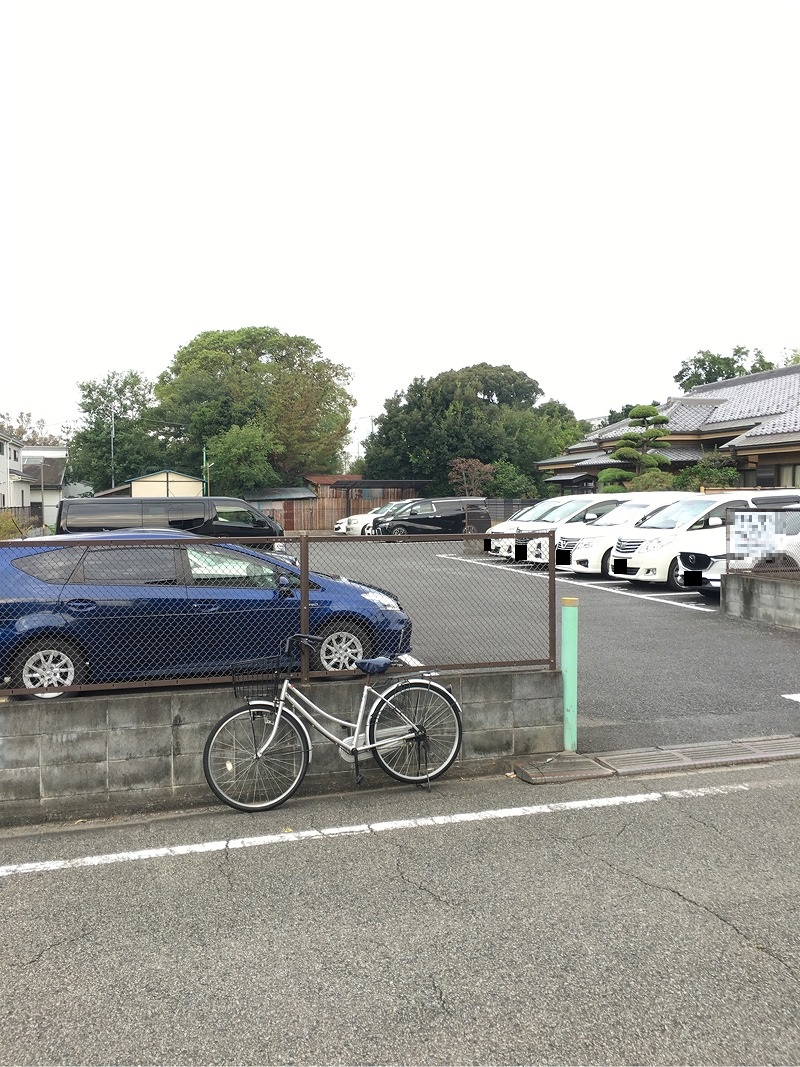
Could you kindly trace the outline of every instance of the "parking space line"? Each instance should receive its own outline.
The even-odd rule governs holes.
[[[628,585],[628,582],[588,582],[584,580],[563,578],[557,572],[556,581],[586,589],[601,589],[613,594],[662,603],[697,611],[715,613],[718,609],[700,604],[679,602],[662,598],[672,596],[693,596],[690,591],[683,592],[643,593],[616,587],[620,585]],[[459,556],[442,553],[438,557],[475,566],[481,566],[498,569],[517,574],[521,573],[547,580],[547,572],[532,570],[523,567],[511,568],[508,563],[498,564],[481,560],[473,560]]]
[[[800,702],[800,693],[796,694],[783,694],[784,698]]]

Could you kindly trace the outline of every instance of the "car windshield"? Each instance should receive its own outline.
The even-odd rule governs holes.
[[[629,501],[621,504],[596,520],[593,526],[611,526],[634,523],[649,509],[653,507],[652,502],[641,502]]]
[[[586,497],[576,497],[562,503],[554,509],[542,515],[535,516],[535,518],[550,523],[556,524],[567,520],[579,512],[585,510],[591,510],[591,502],[587,502]]]
[[[650,516],[641,523],[640,528],[653,529],[673,529],[688,524],[710,508],[714,501],[712,497],[705,497],[701,499],[688,499],[675,502],[657,513]]]
[[[517,520],[528,521],[538,519],[559,507],[563,502],[563,498],[550,498],[552,499],[543,500],[534,505],[529,505],[513,514],[508,521]]]

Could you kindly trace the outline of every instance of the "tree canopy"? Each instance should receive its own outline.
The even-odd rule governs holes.
[[[747,347],[737,346],[733,350],[731,356],[723,356],[706,350],[698,351],[696,356],[683,362],[678,373],[673,379],[685,393],[698,385],[711,384],[723,380],[776,369],[776,365],[766,360],[761,350],[755,347],[751,353]]]
[[[174,429],[173,451],[185,468],[199,469],[204,447],[225,470],[223,485],[232,493],[271,484],[297,484],[305,473],[336,473],[340,471],[348,438],[350,412],[354,402],[346,389],[351,377],[346,367],[326,359],[317,343],[305,337],[285,335],[274,328],[251,328],[234,331],[202,333],[176,354],[170,367],[161,374],[155,387],[159,417],[166,430]],[[251,459],[263,452],[261,461],[254,466]]]
[[[153,383],[135,371],[110,372],[104,379],[77,383],[82,396],[79,406],[81,412],[80,427],[69,442],[68,478],[72,481],[81,481],[92,485],[96,492],[124,482],[135,476],[165,468],[165,443],[155,431],[155,424],[152,417]]]
[[[350,411],[354,402],[346,389],[351,376],[345,367],[327,360],[314,340],[283,334],[274,328],[254,328],[203,333],[177,352],[170,365],[153,384],[134,371],[109,373],[103,381],[80,382],[82,421],[70,447],[70,477],[89,482],[97,492],[134,477],[166,468],[206,478],[212,470],[215,492],[234,495],[265,486],[298,484],[304,473],[339,473],[348,436]]]
[[[398,392],[385,403],[383,413],[375,419],[374,430],[365,442],[364,475],[370,478],[431,478],[431,492],[448,492],[451,459],[462,459],[496,467],[506,483],[524,481],[536,492],[535,462],[559,453],[568,445],[579,439],[585,429],[566,406],[555,400],[537,404],[543,393],[537,381],[507,365],[497,366],[484,363],[446,372],[430,379],[415,378],[405,392]]]

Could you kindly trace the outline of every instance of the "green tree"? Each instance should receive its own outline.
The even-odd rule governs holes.
[[[151,473],[167,466],[165,442],[155,429],[152,419],[153,384],[135,370],[123,372],[110,372],[104,379],[77,383],[82,396],[79,406],[81,413],[76,431],[69,442],[68,478],[72,481],[82,481],[91,485],[96,493],[145,473]]]
[[[791,352],[787,352],[782,366],[786,367],[800,364],[800,348],[794,348]]]
[[[269,454],[274,454],[275,446],[270,432],[252,421],[244,427],[234,426],[212,438],[207,453],[208,483],[213,482],[215,490],[233,496],[241,496],[247,491],[280,485],[280,477],[269,462]]]
[[[693,359],[684,361],[674,379],[685,393],[699,385],[709,384],[750,374],[777,369],[776,365],[766,360],[761,349],[755,348],[751,353],[747,347],[737,346],[732,350],[732,356],[722,356],[706,350],[699,351]]]
[[[159,403],[157,417],[170,441],[170,450],[181,470],[200,470],[204,447],[208,454],[228,453],[231,442],[217,441],[237,427],[233,452],[241,458],[231,464],[222,461],[223,474],[214,475],[219,491],[230,492],[242,484],[244,459],[249,445],[240,450],[242,443],[260,440],[269,451],[255,467],[267,478],[270,470],[285,484],[296,484],[308,473],[337,473],[342,467],[353,400],[346,388],[351,376],[344,366],[325,359],[318,344],[306,337],[286,335],[273,328],[252,327],[239,330],[203,333],[177,352],[170,367],[160,375],[154,391]]]
[[[697,492],[703,487],[730,487],[739,485],[739,473],[735,466],[731,465],[730,457],[724,455],[716,450],[704,454],[695,465],[684,468],[675,476],[674,488],[681,491]]]
[[[624,404],[620,410],[611,409],[608,414],[603,420],[601,424],[604,427],[614,425],[625,420],[634,406],[633,404]]]
[[[499,460],[495,465],[495,474],[493,479],[486,487],[487,495],[500,498],[530,498],[545,494],[541,494],[536,480],[533,476],[526,474],[513,464],[505,460]]]
[[[555,400],[536,406],[543,392],[535,380],[507,365],[497,366],[484,363],[447,372],[431,379],[415,378],[405,392],[398,393],[385,402],[383,413],[376,418],[373,432],[365,443],[365,476],[372,478],[424,477],[432,480],[431,493],[448,492],[450,459],[472,456],[481,463],[495,465],[502,460],[532,475],[536,461],[557,454],[581,436],[581,429],[570,410]]]
[[[653,449],[658,445],[665,446],[663,426],[668,423],[668,418],[660,414],[655,405],[637,405],[630,410],[628,427],[622,434],[615,449],[610,453],[610,457],[623,465],[604,469],[598,474],[598,479],[607,491],[619,491],[624,482],[631,482],[631,469],[634,476],[640,476],[646,471],[653,470],[669,464],[669,457]]]
[[[630,479],[626,486],[629,492],[656,492],[669,490],[675,487],[675,476],[663,470],[652,469]]]

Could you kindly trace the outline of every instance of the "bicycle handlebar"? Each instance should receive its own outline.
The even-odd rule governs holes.
[[[315,643],[321,644],[324,638],[314,635],[298,633],[288,638],[285,642],[284,647],[284,651],[287,655],[292,647],[298,648],[303,644],[310,648]]]

